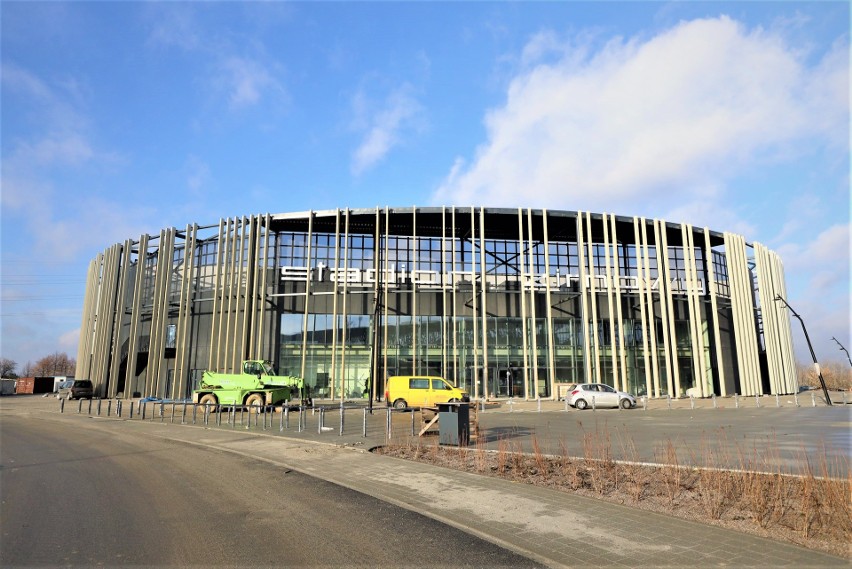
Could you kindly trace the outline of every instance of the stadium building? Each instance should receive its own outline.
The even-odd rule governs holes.
[[[303,376],[318,397],[347,398],[383,395],[385,378],[394,375],[440,375],[468,390],[472,397],[558,398],[569,383],[602,382],[635,394],[662,397],[787,394],[797,389],[789,316],[775,295],[786,297],[782,263],[775,253],[738,235],[659,220],[584,212],[470,207],[417,207],[405,208],[347,209],[228,218],[211,225],[170,228],[111,246],[90,262],[75,376],[92,378],[99,396],[187,398],[204,370],[236,371],[244,359],[269,359],[281,374]]]

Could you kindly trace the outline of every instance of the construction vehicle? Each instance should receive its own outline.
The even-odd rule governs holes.
[[[270,362],[263,360],[246,360],[242,364],[240,373],[223,373],[208,371],[203,372],[198,389],[193,390],[192,402],[213,406],[214,410],[220,406],[245,405],[254,410],[258,410],[263,407],[288,403],[293,397],[298,397],[303,405],[311,405],[311,399],[303,378],[292,376],[277,376]]]

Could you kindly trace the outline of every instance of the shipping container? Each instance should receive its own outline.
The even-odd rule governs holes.
[[[16,386],[16,394],[32,394],[49,393],[53,391],[54,380],[53,376],[39,376],[35,377],[18,378]]]

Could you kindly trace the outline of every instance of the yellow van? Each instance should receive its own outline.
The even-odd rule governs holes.
[[[433,376],[393,376],[388,379],[385,394],[385,399],[388,406],[392,406],[397,409],[404,409],[408,407],[431,407],[438,403],[451,402],[469,402],[469,397],[467,393],[454,386],[441,377]]]

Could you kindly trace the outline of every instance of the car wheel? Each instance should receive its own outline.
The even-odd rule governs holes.
[[[250,413],[260,413],[262,409],[265,404],[265,400],[262,394],[254,393],[247,398],[245,403],[248,407]]]
[[[398,410],[403,410],[407,408],[407,402],[403,399],[398,399],[393,403],[393,407]]]
[[[450,398],[452,399],[448,400],[448,403],[458,403],[459,401],[459,399],[457,398]]]
[[[210,408],[211,412],[215,412],[218,411],[218,407],[217,403],[218,403],[216,396],[208,393],[202,396],[199,402],[205,409],[207,405],[213,405]]]
[[[588,405],[586,401],[583,399],[579,399],[577,400],[576,400],[574,405],[576,409],[582,410],[586,409]]]
[[[624,409],[629,409],[633,407],[632,403],[629,399],[625,398],[621,400],[620,404],[623,410]]]

